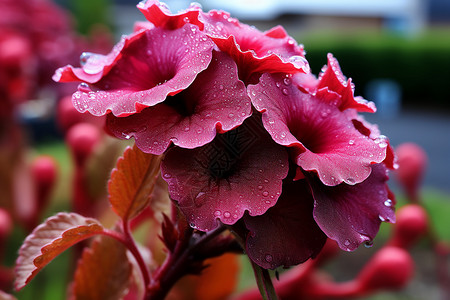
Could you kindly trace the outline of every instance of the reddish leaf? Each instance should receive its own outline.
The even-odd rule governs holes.
[[[152,192],[159,173],[159,169],[161,157],[145,153],[140,150],[135,146],[126,149],[123,156],[118,160],[116,168],[111,172],[111,178],[108,183],[109,199],[113,209],[123,220],[127,220],[133,218],[149,204],[150,196]]]
[[[18,290],[22,289],[39,271],[58,255],[71,246],[80,241],[103,232],[103,227],[97,220],[81,216],[75,213],[59,213],[55,216],[51,217],[33,230],[33,231],[25,240],[19,251],[19,256],[16,262],[15,275],[16,276],[15,287]]]
[[[127,252],[125,246],[117,241],[109,237],[102,237],[95,240],[91,248],[87,248],[83,253],[82,257],[79,261],[75,276],[73,288],[73,294],[72,299],[77,300],[83,299],[96,300],[110,300],[121,299],[127,290],[132,269],[131,265],[127,257]]]

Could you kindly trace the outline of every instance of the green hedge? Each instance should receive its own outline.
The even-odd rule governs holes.
[[[319,33],[302,37],[297,37],[296,40],[305,45],[306,56],[311,65],[312,72],[317,74],[326,62],[326,55],[331,52],[338,60],[345,75],[352,78],[356,86],[356,94],[364,96],[364,88],[371,79],[394,79],[402,86],[403,104],[417,106],[450,109],[450,30],[433,30],[416,37],[395,36],[377,33],[362,33],[350,35],[335,33]]]

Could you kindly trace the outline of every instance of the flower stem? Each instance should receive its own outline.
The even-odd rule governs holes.
[[[143,277],[144,285],[147,287],[150,283],[150,279],[151,281],[149,270],[131,234],[129,228],[129,222],[123,221],[123,233],[118,231],[105,229],[102,233],[103,235],[111,237],[122,243],[132,254],[136,260],[137,263],[141,271]]]
[[[166,260],[161,267],[157,270],[149,287],[146,299],[159,300],[164,299],[169,291],[178,280],[185,275],[198,273],[203,268],[202,264],[203,262],[201,258],[196,257],[197,252],[210,241],[220,235],[227,227],[221,226],[219,228],[203,235],[200,237],[196,237],[192,228],[188,227],[184,233],[182,238],[178,241],[173,252],[168,254]]]
[[[251,262],[255,276],[256,282],[261,295],[264,300],[274,300],[278,299],[277,295],[274,288],[271,278],[267,269],[264,269],[252,261]]]

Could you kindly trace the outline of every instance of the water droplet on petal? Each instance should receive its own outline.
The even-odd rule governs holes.
[[[220,210],[216,210],[214,213],[215,216],[217,217],[221,216],[221,211]]]
[[[354,185],[356,182],[357,181],[353,178],[349,177],[348,179],[347,177],[346,183],[351,184],[349,185]]]
[[[388,146],[387,137],[383,135],[381,135],[375,139],[374,142],[381,148],[386,148]]]
[[[267,191],[265,191],[261,194],[265,197],[267,197],[269,194],[269,192]]]
[[[282,92],[284,95],[289,95],[289,91],[285,88],[284,89],[283,87]]]
[[[353,140],[349,140],[349,145],[354,145],[355,143],[355,141]]]
[[[379,215],[379,217],[380,221],[385,222],[386,220],[383,216]]]
[[[231,213],[227,211],[228,212],[224,212],[224,217],[226,218],[230,218],[231,214]]]
[[[87,52],[83,52],[80,57],[80,64],[85,72],[89,74],[94,74],[98,73],[102,70],[104,65],[100,61],[104,59],[103,55]]]
[[[266,254],[265,256],[265,260],[270,263],[271,262],[273,261],[273,256],[269,254]]]
[[[78,87],[78,90],[81,92],[87,93],[92,92],[92,91],[88,84],[83,82],[84,83],[80,83]]]
[[[373,241],[366,241],[364,244],[365,247],[367,248],[371,248],[373,245]]]
[[[390,207],[392,206],[393,202],[391,199],[387,199],[384,203],[385,206]]]

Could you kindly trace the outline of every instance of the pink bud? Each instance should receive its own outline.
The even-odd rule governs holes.
[[[428,227],[428,217],[427,213],[424,208],[419,205],[414,204],[410,204],[403,207],[398,210],[396,218],[396,222],[394,226],[394,230],[390,245],[404,248],[408,248],[414,244],[419,239],[427,233]]]
[[[0,242],[6,238],[10,233],[13,227],[13,222],[9,213],[5,209],[1,208],[0,209]]]
[[[390,246],[386,246],[377,252],[367,264],[357,277],[361,290],[364,293],[375,291],[382,289],[399,289],[405,286],[409,281],[413,275],[414,269],[413,261],[409,253],[405,250],[401,248]]]
[[[75,161],[78,166],[82,166],[86,160],[93,151],[95,147],[100,140],[101,136],[99,128],[95,126],[88,123],[80,123],[71,127],[67,133],[66,137],[66,141],[71,150],[74,157]]]
[[[57,175],[57,164],[55,160],[50,156],[40,156],[33,161],[31,167],[31,171],[33,179],[35,183],[39,190],[43,190],[47,191],[52,188],[55,182]]]
[[[425,152],[421,147],[416,144],[412,143],[405,143],[400,145],[396,149],[396,153],[398,160],[398,164],[397,177],[399,181],[412,201],[417,201],[419,188],[422,180],[427,163],[427,156]]]

